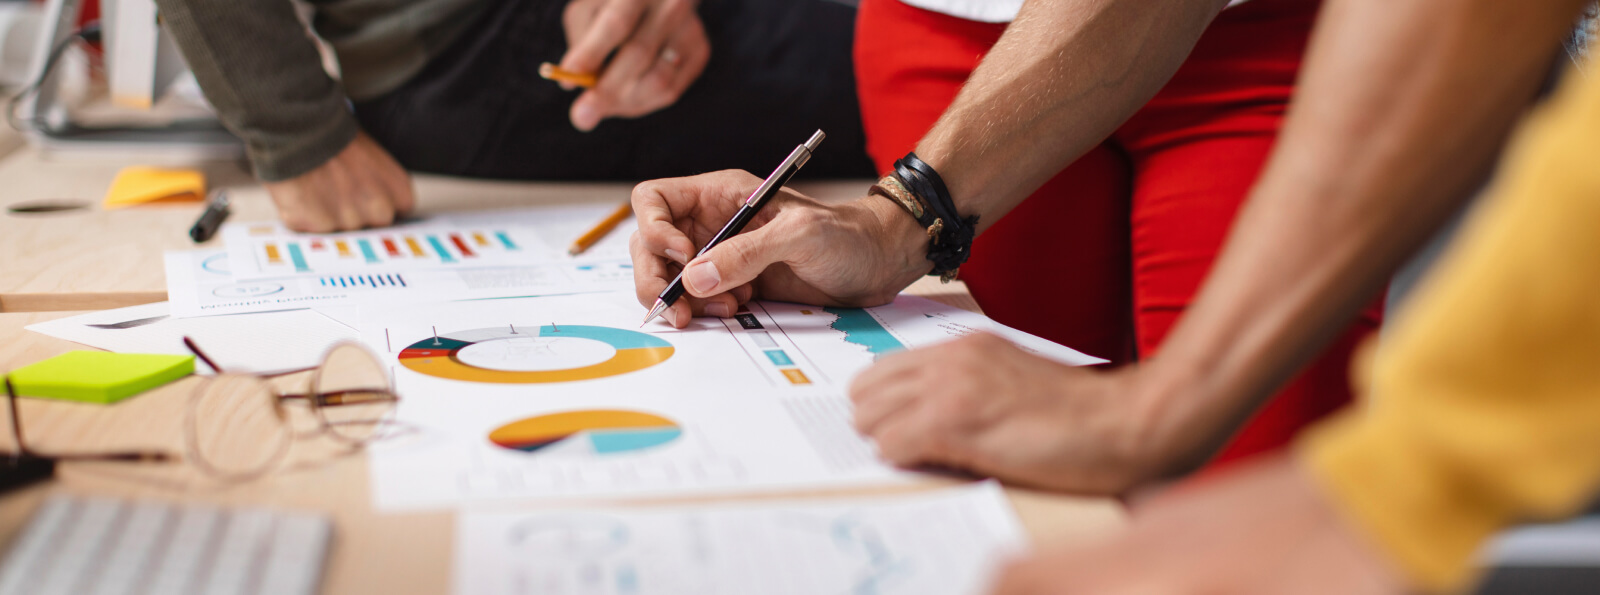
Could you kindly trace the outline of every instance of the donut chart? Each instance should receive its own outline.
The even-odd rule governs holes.
[[[592,454],[613,454],[643,450],[667,444],[679,438],[683,432],[682,428],[670,419],[644,412],[624,410],[579,410],[537,416],[518,420],[501,426],[490,432],[488,438],[491,443],[506,449],[530,453],[560,444],[569,444]]]
[[[505,327],[474,329],[449,333],[415,342],[401,351],[398,357],[401,364],[411,370],[434,377],[474,382],[510,384],[555,383],[597,379],[629,373],[653,366],[669,359],[676,351],[670,343],[653,335],[635,331],[601,326],[564,325],[546,325],[531,329],[509,325]],[[463,358],[463,351],[494,349],[498,355],[512,354],[519,360],[510,367],[522,366],[531,369],[511,369],[491,367]],[[604,360],[591,361],[597,353]]]

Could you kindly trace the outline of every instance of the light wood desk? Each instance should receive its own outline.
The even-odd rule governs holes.
[[[184,464],[75,463],[63,465],[53,481],[0,497],[0,543],[8,543],[46,493],[57,492],[325,511],[334,518],[336,535],[324,584],[326,593],[446,593],[451,587],[454,512],[384,515],[372,511],[365,458],[324,441],[296,442],[287,468],[267,478],[240,485],[217,485]],[[24,218],[0,212],[0,252],[7,260],[0,274],[0,316],[0,372],[83,346],[25,331],[25,325],[81,313],[70,311],[110,308],[165,299],[160,251],[193,247],[184,235],[200,207],[190,206],[110,211],[90,210]],[[24,399],[20,409],[31,446],[43,451],[151,448],[182,452],[182,411],[198,379],[191,377],[109,407]],[[422,213],[591,200],[613,203],[627,199],[628,184],[504,184],[425,177],[417,180]],[[10,203],[52,197],[96,200],[120,164],[89,162],[52,162],[25,149],[0,162],[0,186],[9,188],[2,200]],[[1018,489],[1006,490],[1029,532],[1038,540],[1088,539],[1121,526],[1122,508],[1109,500],[1066,497]],[[235,222],[272,218],[271,205],[263,190],[248,184],[241,169],[223,163],[210,169],[213,181],[234,184]],[[805,186],[813,195],[849,197],[860,191],[862,181]],[[921,285],[939,300],[960,304],[971,299],[961,286]],[[825,494],[792,492],[761,497],[813,497]],[[859,489],[827,492],[836,495],[882,492]],[[4,431],[0,448],[12,448],[10,434]],[[920,490],[949,483],[931,478]],[[674,500],[623,503],[643,506]],[[304,382],[291,376],[281,383]]]
[[[48,157],[26,146],[0,160],[0,294],[0,312],[95,310],[129,306],[166,300],[162,251],[195,249],[186,233],[203,207],[200,203],[103,210],[98,204],[118,170],[129,161],[88,156]],[[423,175],[415,179],[419,202],[417,215],[449,211],[495,209],[530,205],[593,202],[619,204],[629,199],[631,183],[506,183]],[[265,191],[238,162],[201,163],[211,187],[227,189],[232,203],[231,222],[274,220],[276,211]],[[820,198],[850,198],[861,195],[869,181],[799,183],[797,187]],[[83,209],[22,215],[9,209],[43,201],[70,201],[86,205]],[[221,247],[220,236],[199,246]]]

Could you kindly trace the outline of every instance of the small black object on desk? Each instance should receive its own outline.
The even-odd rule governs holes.
[[[55,460],[25,455],[0,455],[0,494],[52,477],[55,469]]]
[[[211,238],[230,214],[229,201],[224,191],[218,190],[213,192],[207,201],[207,205],[205,209],[189,231],[190,238],[197,243],[203,242]]]

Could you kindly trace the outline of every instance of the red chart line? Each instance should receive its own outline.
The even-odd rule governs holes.
[[[469,246],[464,242],[462,237],[458,234],[451,234],[450,239],[461,252],[464,257],[474,257],[475,255]]]

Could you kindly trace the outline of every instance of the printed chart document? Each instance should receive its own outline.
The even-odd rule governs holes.
[[[1001,560],[1025,548],[1025,535],[997,483],[988,482],[917,494],[834,501],[768,502],[676,509],[604,509],[514,513],[466,512],[457,523],[455,593],[505,595],[538,594],[815,594],[950,595],[983,593]]]
[[[520,266],[468,267],[406,271],[294,276],[241,280],[232,275],[230,254],[223,251],[166,252],[165,259],[169,298],[173,316],[182,318],[335,306],[356,306],[369,301],[417,303],[607,291],[631,288],[633,284],[632,264],[626,261],[556,262]]]
[[[381,229],[323,234],[298,234],[275,222],[224,224],[221,234],[228,249],[233,278],[243,281],[307,275],[326,276],[410,273],[425,270],[528,266],[555,263],[592,263],[628,261],[627,238],[637,227],[631,218],[610,232],[605,238],[576,258],[565,254],[570,242],[612,211],[615,205],[547,206],[505,210],[455,213]]]
[[[305,368],[316,365],[329,347],[338,342],[358,338],[355,330],[310,310],[301,310],[244,315],[183,319],[171,317],[168,302],[156,303],[96,312],[29,325],[28,330],[114,352],[190,355],[181,338],[189,336],[228,372],[267,372]],[[196,373],[211,374],[212,370],[197,360]]]
[[[631,291],[422,305],[372,305],[362,311],[363,340],[389,360],[401,399],[398,421],[418,430],[409,437],[370,446],[374,503],[381,510],[427,508],[498,499],[665,495],[900,481],[909,476],[878,461],[873,445],[854,431],[846,389],[851,378],[885,352],[933,344],[995,324],[985,318],[910,296],[872,309],[832,309],[757,302],[730,319],[700,318],[681,331],[659,322],[639,328],[644,311]],[[1042,340],[1036,348],[1059,358],[1098,361]]]

